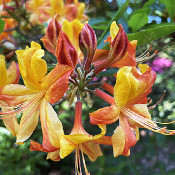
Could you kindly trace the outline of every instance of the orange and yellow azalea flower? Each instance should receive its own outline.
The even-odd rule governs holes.
[[[69,84],[69,77],[73,69],[69,65],[57,64],[56,67],[52,71],[47,74],[47,66],[46,62],[40,57],[44,57],[44,50],[42,50],[40,45],[34,42],[31,43],[31,48],[28,47],[24,50],[20,50],[16,51],[17,56],[19,64],[19,68],[25,85],[16,85],[12,84],[4,86],[0,89],[0,100],[7,103],[9,107],[2,106],[3,111],[0,114],[4,117],[15,116],[22,113],[22,117],[19,126],[19,131],[15,134],[17,138],[18,145],[28,139],[36,127],[38,122],[39,114],[43,131],[49,135],[55,130],[50,129],[58,119],[53,117],[52,115],[46,115],[47,111],[51,113],[51,107],[49,103],[54,103],[62,98],[64,94],[68,88]],[[42,107],[45,106],[45,108]]]
[[[156,78],[156,73],[150,69],[147,65],[143,65],[139,67],[141,68],[141,72],[134,67],[126,67],[128,66],[123,67],[118,71],[116,79],[116,83],[114,89],[114,98],[110,96],[98,89],[96,90],[95,94],[110,103],[111,105],[98,110],[90,114],[91,124],[110,124],[115,122],[119,119],[120,125],[116,128],[112,137],[112,141],[114,156],[123,155],[128,156],[130,153],[130,147],[134,146],[139,138],[139,134],[138,129],[139,127],[143,127],[153,131],[167,135],[175,134],[174,132],[169,130],[164,129],[164,130],[157,126],[155,122],[151,120],[151,116],[148,111],[147,102],[147,96],[151,91],[152,86]],[[110,88],[106,86],[106,89]],[[133,131],[137,134],[135,135]],[[111,92],[111,86],[110,89]]]
[[[6,69],[5,58],[3,55],[0,55],[0,88],[8,84],[14,84],[18,83],[20,76],[20,74],[18,66],[14,61],[11,63],[8,69]],[[15,134],[18,130],[18,125],[16,117],[4,117],[6,118],[2,118],[5,125],[8,130],[15,136]],[[0,101],[0,108],[2,104],[3,106],[8,107],[8,104],[5,102],[1,100]],[[3,107],[2,108],[3,110]]]
[[[71,20],[77,19],[81,21],[84,21],[88,19],[88,18],[84,13],[85,7],[85,3],[81,3],[77,1],[67,2],[66,0],[66,4],[63,0],[46,0],[48,1],[40,0],[29,0],[28,2],[27,0],[26,6],[27,10],[28,10],[32,13],[31,18],[31,22],[34,23],[41,23],[49,21],[49,20],[57,14],[58,15],[58,19],[60,23],[63,23],[64,20],[73,21]]]
[[[86,173],[88,175],[88,171],[86,167],[83,153],[84,153],[88,156],[91,161],[95,161],[97,157],[102,155],[102,153],[99,145],[98,142],[103,143],[103,140],[100,139],[105,135],[106,131],[106,129],[105,125],[99,125],[102,131],[100,134],[93,136],[87,133],[84,129],[82,125],[82,118],[81,120],[82,114],[82,103],[78,100],[75,105],[75,119],[73,128],[69,136],[64,134],[62,129],[59,130],[59,133],[63,133],[60,140],[60,144],[57,148],[57,150],[50,148],[45,144],[46,145],[43,144],[41,145],[36,142],[31,141],[31,150],[48,152],[48,154],[47,158],[57,161],[64,158],[70,154],[73,150],[76,150],[76,156],[75,161],[76,165],[76,169],[78,172],[81,165],[79,164],[80,160],[80,155],[79,151],[81,151]],[[59,129],[58,127],[57,130]]]

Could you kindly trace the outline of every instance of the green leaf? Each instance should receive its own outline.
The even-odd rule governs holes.
[[[0,32],[1,34],[3,30],[5,25],[5,21],[0,18]]]
[[[125,12],[127,8],[129,3],[130,3],[130,0],[126,0],[125,2],[115,14],[111,20],[109,22],[105,30],[102,34],[97,43],[98,46],[103,39],[107,32],[109,32],[110,26],[113,21],[117,21],[122,17]]]
[[[147,1],[144,5],[143,8],[148,7],[152,5],[157,1],[155,0],[151,0]]]
[[[168,14],[169,14],[171,19],[173,20],[173,19],[175,15],[175,9],[174,11],[175,7],[175,0],[161,0],[159,1],[165,5],[167,10],[168,10]]]
[[[139,9],[133,12],[132,11],[132,15],[136,14],[145,13],[148,15],[151,13],[151,8],[141,8],[143,9]]]
[[[132,31],[135,32],[137,31],[142,27],[148,23],[148,17],[146,13],[138,13],[140,14],[135,14],[131,16],[128,22],[129,27],[131,27]]]
[[[129,40],[131,41],[132,40],[136,40],[138,41],[138,45],[141,45],[149,43],[154,40],[158,39],[162,37],[170,34],[174,32],[175,32],[175,24],[163,25],[162,27],[160,23],[160,26],[158,27],[148,29],[140,31],[135,33],[129,34],[127,35]]]

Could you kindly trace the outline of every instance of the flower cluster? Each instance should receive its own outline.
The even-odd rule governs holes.
[[[60,17],[62,14],[58,14],[52,18],[47,28],[46,34],[41,40],[47,50],[53,54],[57,59],[57,64],[49,73],[47,70],[47,65],[44,59],[44,51],[39,44],[35,42],[31,42],[31,46],[23,50],[16,50],[19,67],[14,63],[6,70],[4,57],[0,55],[0,109],[1,107],[0,115],[9,131],[16,137],[16,144],[23,144],[32,134],[39,122],[41,123],[43,138],[42,144],[32,141],[30,149],[33,151],[42,151],[48,153],[47,158],[56,161],[64,158],[75,150],[76,156],[75,155],[76,174],[82,174],[81,163],[81,154],[84,166],[85,173],[89,174],[85,163],[84,154],[88,156],[91,161],[95,161],[97,157],[102,155],[100,145],[112,145],[114,156],[122,155],[129,156],[130,152],[130,148],[134,146],[139,139],[139,128],[145,128],[166,135],[174,135],[175,131],[157,126],[156,122],[151,120],[149,109],[153,108],[149,104],[148,96],[156,79],[156,74],[149,66],[142,64],[137,64],[135,52],[137,41],[129,41],[125,32],[121,25],[117,26],[115,22],[112,23],[110,29],[110,35],[106,40],[109,44],[109,50],[97,49],[97,40],[95,32],[88,23],[82,23],[77,19],[70,22],[66,20],[60,23]],[[75,100],[75,111],[74,124],[72,130],[69,135],[64,133],[63,125],[53,108],[52,104],[58,102],[63,98],[69,100],[71,105]],[[85,131],[82,122],[82,103],[86,102],[88,106],[92,106],[92,94],[108,102],[110,105],[89,114],[90,118],[90,123],[99,127],[101,132],[95,135],[92,135]],[[115,74],[116,80],[115,86],[110,85],[105,82],[101,82],[101,86],[93,81],[95,76],[105,69],[111,67],[116,67],[120,70]],[[46,1],[43,3],[39,1],[28,1],[28,7],[36,6],[40,10],[49,10],[50,2],[53,9],[55,1]],[[106,126],[119,120],[119,124],[111,136],[106,136]],[[70,5],[71,1],[66,1],[65,5],[63,1],[60,1],[60,9],[64,8],[75,8]],[[25,85],[16,84],[19,79],[19,69]],[[19,124],[16,118],[21,116]],[[101,87],[105,91],[100,90]]]

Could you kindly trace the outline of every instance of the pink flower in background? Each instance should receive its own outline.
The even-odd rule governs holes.
[[[157,56],[153,61],[154,62],[150,63],[149,64],[152,69],[153,70],[160,73],[163,73],[164,70],[170,67],[171,67],[171,66],[173,63],[173,61],[164,57],[160,58],[162,57]]]

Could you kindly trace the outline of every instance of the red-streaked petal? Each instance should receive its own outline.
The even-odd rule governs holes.
[[[112,106],[108,106],[100,109],[92,113],[90,113],[90,123],[93,124],[109,124],[113,123],[118,120],[118,116],[120,113],[120,109],[115,106],[116,105],[110,105]]]
[[[109,53],[109,50],[107,50],[97,49],[96,51],[92,62],[94,65],[96,67],[103,63],[107,58]]]
[[[71,42],[68,37],[64,32],[60,32],[57,44],[56,52],[56,56],[59,64],[63,64],[68,65],[74,68],[76,65],[78,61],[78,54],[75,48]]]

